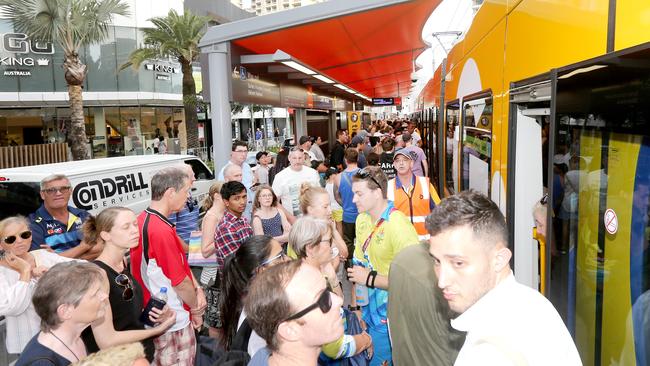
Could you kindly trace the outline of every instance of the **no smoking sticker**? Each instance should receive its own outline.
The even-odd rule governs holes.
[[[614,234],[617,232],[618,228],[618,221],[617,216],[614,210],[612,209],[607,209],[604,214],[604,223],[606,230],[609,234]]]

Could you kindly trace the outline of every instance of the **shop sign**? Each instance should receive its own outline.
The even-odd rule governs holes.
[[[37,42],[29,39],[28,35],[21,33],[5,33],[0,37],[2,41],[0,45],[0,49],[7,52],[16,54],[12,57],[0,57],[0,66],[8,66],[13,68],[2,71],[4,76],[32,76],[30,68],[36,66],[45,67],[50,65],[50,59],[43,57],[22,56],[27,54],[46,55],[50,55],[54,54],[54,45],[50,42]]]
[[[176,74],[180,73],[180,69],[179,68],[168,65],[161,64],[157,63],[148,63],[144,65],[146,71],[163,72],[172,74]]]

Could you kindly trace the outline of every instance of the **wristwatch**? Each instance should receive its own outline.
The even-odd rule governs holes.
[[[361,310],[361,306],[358,306],[360,305],[354,306],[348,305],[348,310],[353,311]]]

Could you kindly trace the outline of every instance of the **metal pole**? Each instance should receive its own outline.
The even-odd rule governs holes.
[[[230,101],[229,95],[230,85],[229,48],[227,43],[221,43],[212,47],[209,51],[210,100],[212,113],[212,132],[214,152],[214,163],[215,172],[219,172],[226,165],[230,158],[232,142],[232,127]]]

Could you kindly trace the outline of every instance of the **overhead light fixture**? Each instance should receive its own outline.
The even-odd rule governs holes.
[[[319,74],[314,74],[316,75],[312,75],[313,77],[318,79],[326,83],[330,84],[334,84],[335,82],[332,80],[324,76]]]
[[[348,89],[347,87],[341,84],[334,84],[334,86],[340,89],[347,91]]]
[[[316,74],[316,72],[294,61],[283,61],[282,63],[285,65],[308,75],[312,75]]]

